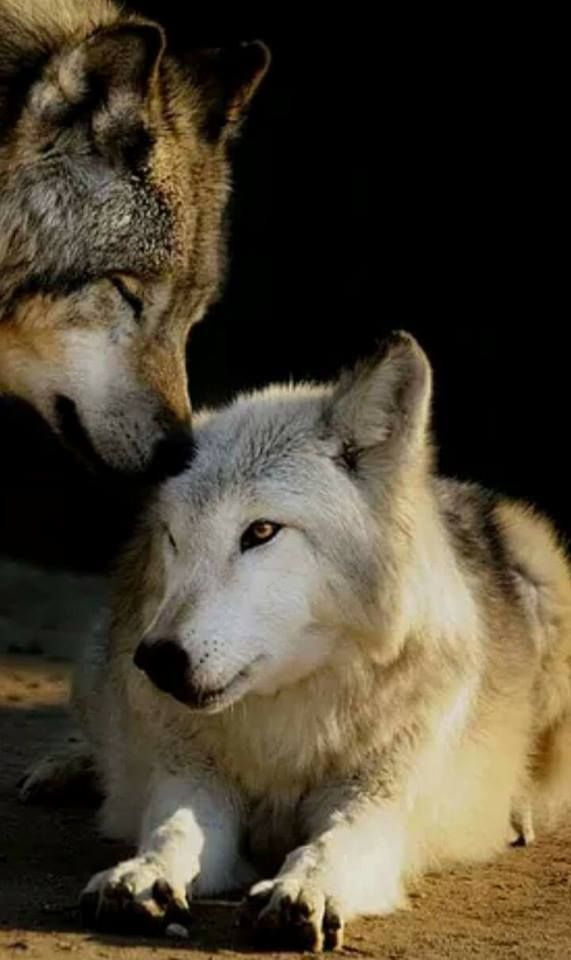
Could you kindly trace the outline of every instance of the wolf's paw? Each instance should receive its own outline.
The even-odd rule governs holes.
[[[339,908],[331,898],[318,886],[300,879],[284,877],[263,881],[253,886],[242,908],[241,921],[253,927],[265,938],[271,940],[273,944],[292,949],[315,951],[341,949],[343,942],[343,921]]]
[[[95,805],[100,798],[92,755],[87,745],[81,742],[71,742],[67,748],[55,753],[47,755],[28,769],[18,784],[20,800],[25,803],[49,804],[64,803]]]
[[[90,880],[81,897],[80,906],[84,925],[91,928],[133,932],[162,933],[171,923],[187,927],[189,920],[188,900],[185,887],[173,881],[163,863],[149,856],[141,856],[123,862],[111,869],[97,874]]]

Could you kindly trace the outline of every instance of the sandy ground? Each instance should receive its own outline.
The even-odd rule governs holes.
[[[94,628],[105,591],[97,581],[59,576],[49,577],[4,564],[0,568],[0,958],[56,958],[75,955],[83,960],[131,958],[135,960],[193,960],[197,958],[275,957],[281,954],[260,953],[245,933],[235,927],[233,904],[195,904],[195,919],[188,942],[118,938],[82,932],[77,909],[78,893],[93,872],[117,861],[125,851],[97,839],[92,810],[26,807],[17,802],[15,785],[25,766],[67,730],[65,702],[69,673],[68,659],[83,631]],[[449,958],[564,960],[571,957],[571,824],[551,837],[541,837],[533,848],[509,850],[495,864],[427,876],[412,893],[410,909],[387,919],[368,919],[349,925],[344,955],[383,960],[443,960]]]

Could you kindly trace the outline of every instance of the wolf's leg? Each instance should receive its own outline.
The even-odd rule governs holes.
[[[94,805],[101,799],[92,750],[80,737],[70,739],[57,750],[47,755],[29,767],[18,785],[20,801],[27,803],[65,803]]]
[[[540,734],[535,745],[531,784],[533,801],[540,823],[549,828],[554,827],[571,806],[571,704],[567,713]]]
[[[82,894],[82,906],[85,922],[99,927],[142,928],[148,927],[160,929],[173,920],[185,918],[192,893],[208,894],[232,889],[239,866],[240,809],[236,795],[209,771],[204,771],[203,775],[185,776],[155,774],[144,816],[138,853],[135,857],[93,877]]]
[[[332,805],[313,820],[312,839],[288,855],[278,875],[272,880],[263,881],[252,887],[244,908],[245,919],[289,947],[314,950],[334,949],[342,947],[344,921],[355,915],[368,913],[387,914],[405,903],[402,882],[405,852],[405,820],[397,804],[377,803],[370,799],[357,800],[342,807],[330,793]]]
[[[510,839],[511,846],[518,847],[523,847],[531,845],[535,839],[532,804],[530,798],[524,797],[514,802],[510,819],[510,825],[512,832]]]

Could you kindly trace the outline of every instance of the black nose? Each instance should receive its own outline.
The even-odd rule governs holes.
[[[194,444],[191,429],[186,427],[179,427],[172,430],[158,442],[155,448],[152,459],[146,472],[146,479],[154,483],[159,483],[184,471],[191,463],[194,453]]]
[[[151,643],[141,642],[134,655],[134,662],[137,667],[146,673],[150,680],[161,690],[170,694],[183,702],[187,702],[188,698],[190,661],[186,652],[176,641],[169,639],[161,639]]]

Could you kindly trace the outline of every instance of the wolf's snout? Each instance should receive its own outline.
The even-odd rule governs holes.
[[[66,443],[88,464],[100,473],[107,473],[152,484],[159,483],[184,471],[191,463],[194,453],[194,442],[190,422],[169,418],[161,417],[159,438],[154,443],[152,437],[157,435],[157,423],[146,424],[142,421],[132,435],[131,427],[116,415],[107,419],[103,418],[94,425],[84,421],[76,403],[65,395],[57,395],[54,404],[54,412],[60,434]],[[149,440],[144,440],[147,432],[151,435]]]
[[[141,642],[134,655],[134,663],[141,670],[145,672],[153,684],[159,689],[172,695],[177,699],[187,702],[189,697],[189,689],[190,661],[186,652],[177,641],[170,639],[161,639],[151,643]]]
[[[182,426],[173,429],[158,441],[147,474],[147,479],[159,483],[184,471],[191,463],[194,453],[194,446],[193,437],[190,427]]]

